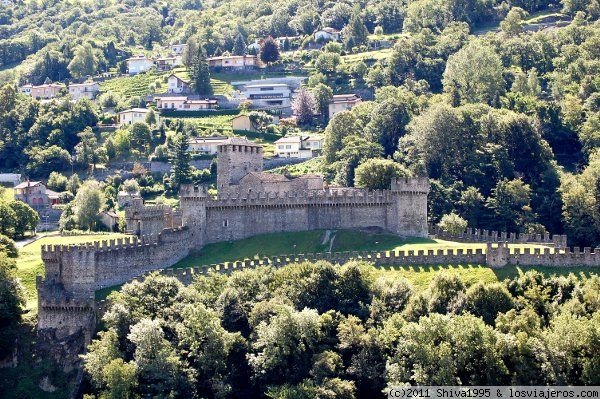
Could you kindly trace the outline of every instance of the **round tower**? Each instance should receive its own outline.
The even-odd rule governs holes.
[[[229,139],[222,144],[218,146],[217,163],[217,189],[219,194],[235,191],[231,186],[237,185],[244,176],[251,172],[262,172],[263,168],[263,147],[244,138],[235,137]]]

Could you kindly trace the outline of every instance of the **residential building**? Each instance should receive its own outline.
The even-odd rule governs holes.
[[[258,57],[255,55],[230,55],[232,56],[227,56],[211,57],[207,59],[210,68],[235,69],[250,69],[258,67],[259,65]]]
[[[73,100],[78,100],[84,98],[90,99],[90,100],[94,98],[99,91],[99,84],[96,82],[86,82],[88,83],[76,84],[69,84],[68,89],[69,89],[69,93]]]
[[[182,55],[188,46],[187,44],[171,44],[170,47],[171,52],[176,55]]]
[[[213,110],[217,108],[217,100],[213,99],[190,99],[186,96],[167,97],[160,96],[155,98],[158,110],[195,111],[204,110]]]
[[[167,91],[169,93],[179,94],[186,93],[190,92],[191,90],[190,82],[182,79],[174,74],[172,74],[168,77],[167,82],[168,86]]]
[[[118,113],[118,125],[121,126],[138,122],[145,122],[146,117],[150,110],[143,108],[134,108],[125,110]]]
[[[172,70],[174,67],[182,65],[182,57],[178,55],[177,56],[161,57],[155,59],[155,63],[157,70],[163,72]]]
[[[254,53],[255,54],[259,54],[261,46],[259,40],[255,40],[254,43],[252,43],[247,46],[248,50]]]
[[[332,100],[329,104],[329,108],[328,113],[329,119],[332,119],[335,114],[342,111],[349,110],[362,101],[360,97],[355,94],[345,94],[341,95],[334,95]]]
[[[112,232],[118,229],[119,220],[119,216],[116,212],[112,211],[101,211],[98,216],[103,225],[105,226]]]
[[[299,36],[284,36],[282,37],[278,37],[273,40],[277,43],[277,44],[281,52],[282,51],[287,50],[291,48],[292,44],[293,41],[299,38]]]
[[[235,131],[247,131],[256,132],[257,130],[252,123],[249,117],[250,116],[243,114],[245,115],[241,115],[235,116],[232,120],[232,130]]]
[[[19,86],[19,91],[22,95],[23,94],[31,96],[32,87],[34,87],[30,84],[27,84],[20,87]]]
[[[21,181],[21,174],[15,173],[0,173],[0,183],[5,184],[11,184],[13,187],[18,185]]]
[[[36,210],[46,208],[59,203],[59,193],[53,191],[46,188],[46,186],[40,181],[27,181],[14,186],[14,197],[15,199],[26,203]]]
[[[297,136],[290,136],[284,137],[275,141],[275,153],[278,157],[293,158],[310,158],[314,156],[316,151],[320,151],[322,148],[323,138],[316,136]]]
[[[132,57],[126,60],[128,73],[131,75],[135,75],[150,70],[154,65],[153,60],[147,57],[142,55],[137,55],[139,56]]]
[[[212,136],[210,137],[194,137],[189,140],[189,144],[188,151],[191,152],[209,155],[217,154],[218,150],[218,146],[226,142],[229,137],[221,136]]]
[[[63,84],[59,84],[51,83],[37,86],[27,85],[20,87],[19,91],[24,94],[29,95],[34,98],[39,99],[51,99],[56,97],[60,94],[61,90],[67,87]]]
[[[314,34],[315,41],[318,42],[336,41],[340,41],[341,36],[341,32],[338,30],[334,28],[328,27],[326,27],[316,31]]]
[[[289,85],[282,83],[272,83],[270,84],[254,84],[246,85],[241,92],[243,98],[251,101],[255,107],[261,107],[277,109],[287,108],[291,108],[291,99],[292,91]]]

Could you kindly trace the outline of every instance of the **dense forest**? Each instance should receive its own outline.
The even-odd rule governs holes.
[[[92,344],[84,359],[93,390],[108,398],[143,397],[190,397],[223,398],[263,397],[278,398],[366,398],[385,397],[384,388],[396,385],[598,385],[600,373],[597,354],[600,349],[599,279],[570,276],[546,278],[538,272],[531,271],[501,283],[477,283],[468,287],[456,275],[438,272],[425,289],[416,289],[407,280],[389,275],[378,278],[372,265],[354,262],[338,267],[325,262],[292,265],[276,270],[268,268],[236,272],[230,276],[215,274],[198,278],[187,288],[175,279],[156,275],[124,286],[120,292],[112,294],[110,307],[104,318],[106,328]]]

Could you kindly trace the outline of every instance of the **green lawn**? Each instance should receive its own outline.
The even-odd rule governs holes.
[[[322,230],[304,232],[285,232],[260,235],[243,240],[210,244],[206,246],[197,254],[193,254],[177,263],[174,267],[181,268],[206,265],[248,259],[259,259],[263,257],[287,254],[299,254],[329,252],[362,251],[422,250],[439,249],[445,250],[457,248],[468,249],[485,249],[485,243],[461,243],[449,241],[418,238],[403,239],[391,234],[376,234],[365,232],[349,230],[331,231],[329,240],[325,240],[326,232]],[[515,245],[511,248],[522,247],[530,247],[534,245]]]
[[[19,256],[17,259],[17,275],[20,279],[25,289],[25,293],[27,301],[27,309],[36,310],[37,306],[36,275],[44,275],[44,269],[41,257],[41,249],[42,245],[53,245],[62,244],[64,245],[98,241],[115,238],[124,237],[124,234],[114,233],[110,234],[95,234],[72,236],[47,236],[25,246],[19,250]]]
[[[357,63],[361,61],[369,62],[373,62],[388,58],[391,56],[393,49],[388,47],[387,49],[383,49],[370,51],[342,56],[343,61],[347,63],[352,64]]]

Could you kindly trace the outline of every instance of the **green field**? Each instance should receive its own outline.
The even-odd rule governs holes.
[[[41,249],[42,245],[75,244],[79,243],[99,241],[109,239],[124,237],[124,234],[114,233],[110,234],[95,234],[72,236],[48,236],[40,239],[25,246],[19,250],[19,256],[17,259],[17,275],[25,289],[25,293],[27,301],[27,309],[31,309],[35,310],[37,307],[36,275],[44,275],[44,269],[41,257]]]
[[[207,245],[198,253],[190,256],[177,263],[174,267],[179,268],[198,266],[248,259],[259,259],[264,257],[287,254],[300,254],[330,252],[361,251],[425,250],[438,249],[446,250],[459,248],[466,249],[485,249],[485,243],[461,243],[449,241],[420,238],[403,239],[391,234],[377,234],[350,230],[330,231],[328,240],[326,231],[319,230],[304,232],[287,232],[259,235],[243,240],[217,243]],[[512,245],[511,248],[533,247],[534,245],[523,245]]]
[[[133,76],[126,76],[110,79],[100,84],[100,88],[101,92],[113,92],[127,98],[143,96],[151,94],[150,85],[159,79],[161,86],[153,91],[159,93],[166,92],[167,86],[166,82],[163,80],[169,75],[165,74],[158,74],[151,72],[143,73]]]
[[[391,47],[386,49],[376,50],[359,53],[342,56],[343,61],[349,64],[354,64],[363,61],[367,63],[371,63],[385,59],[389,58],[391,55],[393,50]]]

